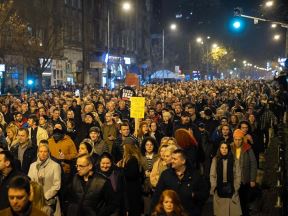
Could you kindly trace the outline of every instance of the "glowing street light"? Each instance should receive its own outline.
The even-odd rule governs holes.
[[[280,39],[280,35],[279,34],[275,34],[277,35],[274,35],[273,39],[277,41]]]
[[[214,49],[218,48],[218,44],[217,43],[213,43],[215,44],[212,44],[212,48]]]
[[[273,6],[274,4],[274,2],[272,1],[268,1],[265,3],[265,7],[269,8]]]
[[[245,60],[244,59],[243,64],[246,64],[248,62]]]
[[[132,7],[130,2],[124,2],[122,6],[122,9],[125,11],[130,11]]]
[[[174,31],[177,29],[177,25],[174,23],[170,25],[170,29]]]
[[[202,43],[203,41],[201,37],[198,37],[196,40],[197,43]]]
[[[277,26],[278,25],[274,23],[272,24],[271,25],[272,28],[276,28]]]

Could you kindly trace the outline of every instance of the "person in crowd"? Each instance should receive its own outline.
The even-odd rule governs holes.
[[[77,132],[75,122],[72,120],[68,120],[65,122],[66,126],[66,133],[72,140],[76,140],[77,136]]]
[[[4,116],[2,112],[0,112],[0,126],[5,130],[7,126],[7,124],[5,120]]]
[[[220,138],[218,137],[221,137],[222,130],[221,130],[224,125],[229,126],[228,123],[228,118],[224,116],[222,118],[221,116],[220,123],[213,132],[211,138],[212,141],[214,142]]]
[[[24,215],[27,216],[47,216],[47,214],[46,214],[37,208],[33,206],[31,200],[30,202],[31,196],[31,190],[30,183],[29,179],[25,176],[16,176],[11,179],[11,180],[8,186],[8,195],[9,203],[10,207],[0,211],[0,216]]]
[[[152,186],[150,182],[150,174],[152,170],[153,166],[153,165],[158,158],[157,151],[157,145],[156,140],[150,137],[146,137],[142,142],[141,146],[141,150],[143,162],[143,167],[145,174],[143,184],[144,212],[145,215],[148,215],[150,212],[150,206],[152,191]]]
[[[18,131],[18,136],[17,134],[18,139],[18,143],[15,145],[10,149],[12,153],[14,156],[14,158],[20,162],[20,169],[26,174],[28,173],[31,163],[35,161],[36,159],[36,147],[32,145],[31,141],[29,138],[29,132],[27,128],[20,128]]]
[[[224,141],[227,143],[232,143],[233,141],[233,136],[231,131],[228,125],[222,125],[221,128],[221,133],[220,133],[218,138],[212,143],[214,143],[213,148],[213,153],[212,153],[214,157],[216,155],[217,151],[219,148],[221,142]]]
[[[89,155],[82,155],[77,158],[76,166],[77,168],[77,175],[74,176],[71,184],[68,191],[70,192],[69,199],[69,204],[68,211],[67,215],[72,216],[78,216],[83,215],[88,216],[99,215],[108,216],[115,212],[118,206],[110,180],[105,177],[97,172],[94,171],[93,163]]]
[[[202,161],[201,162],[200,168],[206,180],[208,180],[210,176],[210,170],[211,162],[213,155],[213,144],[210,139],[208,131],[204,128],[206,127],[204,123],[200,122],[198,125],[199,130],[201,134],[201,141],[199,144],[200,148],[204,149],[203,150],[204,157]]]
[[[46,204],[46,201],[44,195],[43,186],[36,182],[32,181],[30,183],[31,187],[31,191],[30,200],[32,203],[32,205],[43,212],[48,216],[53,216],[53,211],[51,207]]]
[[[158,152],[159,157],[154,163],[152,169],[150,173],[150,182],[152,187],[155,188],[158,182],[162,172],[166,169],[167,169],[167,165],[165,161],[165,158],[167,161],[167,156],[165,154],[164,156],[165,150],[168,146],[167,144],[164,144],[160,146]],[[164,157],[165,155],[166,157]]]
[[[239,122],[238,116],[234,114],[233,113],[230,117],[229,125],[232,131],[232,132],[236,129],[237,129]]]
[[[54,216],[61,216],[60,202],[58,197],[58,193],[61,187],[61,166],[50,158],[50,154],[47,140],[41,140],[38,147],[38,154],[37,161],[31,164],[28,174],[31,180],[41,185],[43,189],[45,201],[53,211]]]
[[[0,192],[1,196],[0,197],[0,210],[4,209],[9,207],[8,194],[8,186],[11,179],[16,176],[20,175],[24,175],[22,172],[18,171],[15,165],[15,160],[13,155],[10,151],[6,150],[2,150],[4,151],[0,151]]]
[[[39,117],[39,121],[38,122],[40,127],[46,130],[48,134],[48,138],[52,137],[53,133],[53,126],[52,122],[51,124],[47,115],[43,115]]]
[[[208,127],[206,128],[209,133],[210,136],[212,136],[213,131],[214,131],[218,124],[217,120],[215,120],[214,116],[213,118],[213,113],[211,109],[209,107],[205,107],[204,110],[204,116],[201,121]]]
[[[102,125],[105,121],[105,116],[106,112],[105,111],[105,106],[101,103],[100,102],[97,106],[97,111],[99,118],[102,123]]]
[[[126,193],[128,185],[127,185],[123,170],[122,169],[117,167],[113,162],[112,155],[106,152],[105,152],[100,156],[99,161],[99,163],[97,168],[98,172],[99,172],[109,179],[110,179],[113,189],[116,200],[118,204],[118,207],[115,213],[115,215],[121,216],[125,216],[128,214],[129,210],[128,200],[127,193]]]
[[[39,123],[37,116],[33,114],[34,115],[30,115],[27,122],[29,127],[28,129],[29,133],[29,138],[31,141],[33,146],[37,147],[39,144],[41,140],[46,140],[48,139],[48,135],[47,131],[43,128],[39,126],[38,125],[38,121]]]
[[[170,216],[174,215],[181,216],[186,216],[188,215],[185,211],[182,205],[179,197],[175,191],[171,190],[164,190],[161,195],[157,205],[151,215],[152,216]]]
[[[137,135],[138,141],[141,146],[143,140],[147,137],[149,137],[149,126],[148,122],[144,121],[142,121],[141,123],[140,121],[139,129]]]
[[[238,216],[242,215],[238,191],[240,187],[241,181],[241,172],[240,168],[239,163],[235,162],[232,152],[231,153],[230,143],[226,143],[225,141],[222,141],[218,150],[217,155],[213,158],[211,166],[210,177],[210,183],[211,185],[210,194],[213,195],[213,208],[215,216],[229,216],[233,215]]]
[[[244,132],[240,129],[236,129],[233,134],[233,142],[231,146],[232,152],[236,161],[235,163],[239,163],[240,164],[241,172],[241,183],[239,191],[240,202],[243,215],[244,216],[249,215],[249,200],[250,192],[256,185],[257,166],[257,162],[253,151],[251,145],[247,144],[249,143],[244,142],[244,136],[245,136]]]
[[[62,180],[64,184],[64,185],[69,181],[71,172],[71,166],[74,159],[76,158],[77,154],[77,150],[75,145],[71,138],[65,134],[65,132],[61,124],[56,124],[53,131],[53,135],[52,137],[48,139],[48,145],[51,156],[55,159],[60,162],[64,173],[64,175]]]
[[[7,141],[5,136],[5,132],[4,128],[0,125],[0,147],[2,150],[7,149],[8,149],[8,146]]]
[[[113,114],[109,112],[108,111],[105,115],[105,122],[102,127],[103,139],[107,144],[109,148],[109,153],[113,152],[112,151],[113,142],[116,140],[118,134],[118,129],[117,125],[114,121],[113,118]]]
[[[18,143],[17,132],[18,134],[18,127],[12,124],[11,124],[6,128],[6,132],[7,136],[6,138],[8,150],[9,150]]]
[[[28,127],[27,120],[28,119],[23,118],[23,114],[20,112],[15,112],[14,115],[14,121],[10,124],[13,124],[19,128],[17,129],[22,128],[26,128]]]
[[[24,101],[25,102],[21,103],[21,110],[24,121],[25,120],[26,122],[30,114],[29,109],[28,102]]]
[[[162,120],[160,124],[161,134],[162,132],[163,136],[169,136],[169,137],[173,136],[173,125],[171,113],[168,111],[166,111],[162,113]]]
[[[174,138],[176,135],[176,131],[179,129],[185,129],[189,131],[190,131],[191,135],[192,133],[197,142],[200,142],[201,136],[200,137],[200,132],[196,124],[192,123],[190,120],[190,114],[188,112],[184,111],[181,114],[181,118],[180,122],[177,123],[179,124],[174,125]]]
[[[45,107],[42,107],[38,109],[38,117],[40,118],[42,116],[47,115],[47,109],[46,111]]]
[[[99,125],[95,120],[93,113],[89,112],[84,115],[84,121],[82,122],[77,134],[76,142],[77,146],[79,145],[82,140],[89,137],[89,132],[90,128],[95,127],[99,127]]]
[[[173,118],[173,125],[178,125],[178,124],[181,120],[181,116],[183,109],[181,105],[182,104],[176,104],[174,108],[174,112],[175,114]]]
[[[159,142],[160,144],[162,137],[163,139],[163,135],[160,128],[156,122],[151,122],[150,125],[150,129],[149,136],[153,138],[157,141],[157,146],[159,146]]]
[[[140,216],[143,211],[142,192],[142,185],[143,171],[144,173],[140,150],[139,149],[136,145],[124,142],[124,146],[123,159],[116,164],[120,167],[123,168],[126,181],[129,186],[126,191],[128,199],[129,209],[129,210],[128,214],[131,215],[136,216]]]
[[[91,127],[89,131],[89,137],[93,144],[93,152],[98,155],[100,156],[101,155],[105,152],[109,152],[109,147],[107,143],[101,138],[101,129],[98,127]]]
[[[192,216],[197,215],[201,216],[201,209],[209,194],[208,185],[197,171],[189,166],[186,162],[187,162],[187,157],[184,151],[180,149],[178,149],[173,152],[172,156],[172,160],[171,167],[164,171],[161,175],[154,194],[152,200],[152,209],[155,207],[160,198],[161,193],[165,190],[168,189],[174,190],[179,196],[185,210],[188,214]],[[181,184],[178,183],[181,182]]]
[[[118,163],[123,157],[124,148],[123,147],[123,142],[126,142],[126,140],[133,142],[136,146],[138,142],[136,137],[133,136],[130,132],[130,126],[128,122],[126,121],[120,125],[119,134],[119,135],[117,138],[114,142],[112,148],[112,153],[111,153],[115,162]]]
[[[150,107],[148,111],[148,115],[151,120],[158,123],[158,122],[160,118],[160,117],[156,111],[153,107]]]
[[[189,113],[190,117],[190,121],[193,123],[197,124],[199,121],[199,117],[197,115],[196,110],[196,106],[194,104],[190,104],[190,103],[185,106],[185,111]]]
[[[8,124],[14,120],[13,117],[12,113],[10,111],[8,106],[6,105],[8,104],[2,104],[1,109],[1,113],[3,114],[5,122]]]
[[[60,124],[62,127],[63,128],[67,127],[66,126],[60,115],[60,110],[59,108],[55,108],[52,113],[52,115],[50,121],[53,126],[53,128],[56,124]]]
[[[118,105],[117,113],[121,114],[120,115],[121,120],[129,120],[130,118],[130,112],[126,105],[126,104],[125,100],[119,100]]]
[[[36,100],[32,98],[32,99],[29,100],[29,106],[28,111],[30,117],[31,114],[35,114],[36,115],[38,111],[38,106],[37,108]]]

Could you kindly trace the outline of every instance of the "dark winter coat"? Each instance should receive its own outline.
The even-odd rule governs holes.
[[[110,181],[105,177],[101,174],[95,172],[89,179],[87,183],[84,182],[83,178],[78,175],[75,175],[72,181],[72,185],[71,185],[69,190],[71,194],[70,197],[71,201],[69,206],[67,215],[72,216],[107,216],[116,211],[117,205],[114,195],[113,189]]]
[[[167,189],[171,189],[175,191],[178,195],[184,208],[190,216],[201,216],[201,208],[204,203],[209,195],[209,191],[207,182],[201,177],[199,173],[195,170],[190,169],[187,167],[181,180],[180,181],[173,168],[169,168],[162,173],[161,175],[154,194],[152,200],[152,208],[153,210],[159,200],[160,196],[163,191]],[[193,192],[194,196],[191,196]]]
[[[21,171],[27,175],[31,164],[35,161],[36,161],[37,157],[37,149],[30,143],[29,143],[27,148],[24,153],[23,157],[23,161],[19,168],[21,169]],[[14,157],[17,161],[16,160],[16,164],[20,162],[18,155],[19,143],[17,144],[10,149],[12,150],[10,150],[14,156]]]
[[[23,175],[25,175],[24,174],[14,169],[5,177],[1,174],[0,177],[0,210],[4,209],[9,207],[8,192],[8,185],[11,179],[16,176]]]

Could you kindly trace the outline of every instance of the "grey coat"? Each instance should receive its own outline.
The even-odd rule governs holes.
[[[241,152],[240,156],[239,161],[241,172],[241,183],[245,184],[249,184],[251,182],[256,182],[257,170],[257,162],[253,151],[250,145],[245,143],[244,143],[241,148]],[[236,158],[236,148],[233,143],[231,146],[232,152],[233,153],[235,158]]]
[[[239,197],[238,192],[241,182],[241,172],[238,160],[234,162],[234,166],[233,170],[234,176],[234,188],[235,192],[232,197],[233,198],[220,198],[215,190],[215,189],[217,185],[217,160],[215,156],[212,161],[210,172],[210,179],[211,187],[210,194],[213,195],[213,205],[214,215],[219,216],[239,216],[242,214]]]
[[[56,211],[55,211],[54,215],[56,216],[60,216],[61,212],[59,200],[57,196],[59,189],[60,191],[61,183],[61,169],[60,165],[49,158],[43,163],[42,164],[40,160],[39,159],[35,162],[31,164],[28,175],[31,179],[31,180],[43,185],[44,194],[45,200],[49,200],[53,198],[57,199]]]

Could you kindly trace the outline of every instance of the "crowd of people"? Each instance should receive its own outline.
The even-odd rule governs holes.
[[[130,118],[130,100],[121,96],[118,90],[84,88],[80,96],[70,91],[62,91],[54,90],[49,92],[29,94],[23,93],[19,96],[8,95],[0,99],[0,195],[0,215],[58,215],[80,216],[105,215],[130,216],[151,215],[155,216],[170,215],[200,216],[210,193],[213,197],[213,205],[214,215],[249,215],[251,201],[251,191],[257,186],[256,177],[259,166],[259,155],[268,147],[272,128],[277,131],[277,124],[284,119],[287,108],[287,104],[276,82],[244,80],[219,80],[215,81],[197,81],[173,83],[149,84],[136,89],[137,97],[145,97],[145,117],[141,119]]]

